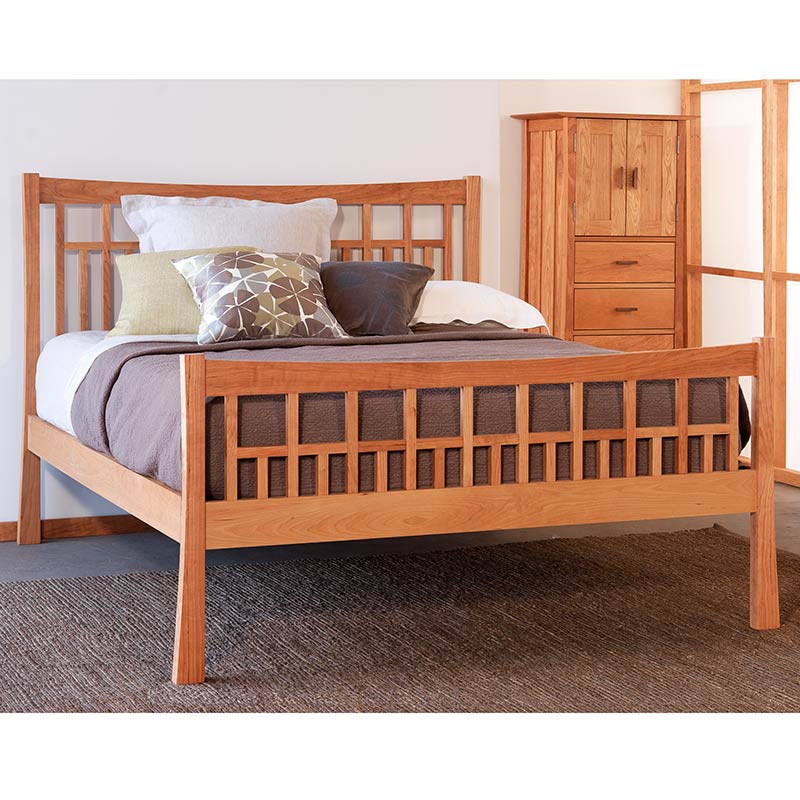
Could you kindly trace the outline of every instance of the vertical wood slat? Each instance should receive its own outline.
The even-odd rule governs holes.
[[[597,475],[599,479],[608,479],[610,476],[610,440],[604,439],[599,441],[597,445],[598,457]]]
[[[56,202],[55,207],[55,334],[60,335],[66,331],[65,324],[65,232],[65,218],[64,205]]]
[[[316,496],[327,496],[329,493],[329,455],[326,453],[319,453],[316,457]]]
[[[764,335],[775,339],[775,465],[783,468],[786,464],[787,315],[787,283],[774,279],[775,274],[787,271],[788,119],[788,82],[765,80],[762,87],[762,175]]]
[[[751,515],[750,546],[750,625],[757,630],[779,627],[780,621],[775,540],[774,469],[775,432],[774,423],[774,378],[775,364],[774,341],[770,338],[755,339],[758,345],[757,374],[753,380],[752,403],[753,418],[752,459],[751,465],[755,473],[755,493],[756,509]]]
[[[287,448],[286,471],[286,497],[296,497],[299,493],[299,393],[287,393],[286,398],[286,436]]]
[[[224,401],[225,433],[225,500],[229,501],[238,500],[238,395],[227,395]]]
[[[491,444],[489,451],[489,481],[490,485],[495,486],[500,485],[502,478],[502,469],[501,446],[497,444]]]
[[[405,460],[405,490],[413,490],[417,489],[417,455],[416,451],[417,433],[417,396],[416,389],[404,389]]]
[[[551,330],[556,330],[554,315],[555,271],[555,222],[556,142],[556,131],[544,131],[542,135],[542,195],[541,199],[540,258],[541,294],[539,307]]]
[[[662,455],[663,451],[662,444],[662,439],[659,437],[655,437],[651,440],[650,449],[650,474],[653,476],[660,476],[662,473]]]
[[[372,205],[366,203],[362,205],[362,220],[361,227],[363,247],[362,250],[362,260],[367,261],[372,261]]]
[[[433,268],[433,247],[429,246],[425,246],[423,249],[423,265],[429,267]]]
[[[541,243],[541,214],[542,200],[541,196],[542,176],[542,148],[543,134],[539,131],[529,133],[528,162],[530,192],[528,200],[529,204],[527,231],[528,269],[522,271],[527,280],[522,287],[522,298],[537,308],[541,308],[542,296],[540,281]]]
[[[257,458],[257,484],[256,495],[257,499],[267,499],[269,496],[269,479],[268,464],[269,460],[267,457]]]
[[[583,383],[571,383],[571,430],[572,434],[571,455],[571,480],[582,480],[583,476]]]
[[[346,457],[346,493],[358,493],[359,471],[358,434],[358,391],[347,391],[345,397],[345,406],[346,420],[345,431],[347,452]]]
[[[79,330],[84,331],[89,329],[90,312],[89,279],[89,250],[81,249],[78,254],[78,283],[79,305]]]
[[[473,484],[473,445],[474,423],[473,414],[474,410],[473,399],[473,386],[461,387],[461,434],[462,442],[461,465],[461,486],[470,488]]]
[[[727,384],[727,420],[729,427],[726,467],[728,471],[737,471],[740,446],[739,415],[739,380],[737,376],[729,376]]]
[[[677,381],[677,425],[678,429],[677,446],[678,459],[676,474],[686,474],[688,471],[688,379],[680,377]]]
[[[625,477],[636,477],[636,471],[636,400],[636,380],[626,380],[624,384],[624,397],[623,401],[624,421],[626,433],[625,446]]]
[[[547,482],[554,482],[556,479],[556,470],[557,466],[556,457],[556,442],[545,442],[545,449],[544,480]]]
[[[685,200],[686,216],[686,262],[692,264],[703,264],[702,245],[702,198],[701,175],[701,93],[689,91],[692,86],[700,84],[700,80],[686,80],[681,82],[681,114],[692,115],[693,119],[687,120],[686,155],[686,196]],[[689,270],[686,279],[686,347],[702,346],[702,274]]]
[[[381,450],[376,453],[375,480],[375,492],[384,492],[388,491],[388,451]]]
[[[568,211],[568,173],[567,136],[567,121],[564,119],[564,128],[556,132],[555,156],[554,197],[555,212],[554,231],[554,271],[555,275],[553,313],[553,335],[562,338],[567,338],[567,315],[566,300],[568,292],[568,281],[569,269],[568,258],[569,242],[567,229],[572,216]]]
[[[434,471],[433,488],[445,488],[445,448],[436,448],[434,451]]]
[[[517,450],[516,473],[517,483],[529,483],[529,384],[518,384],[516,388],[516,416]]]
[[[403,241],[403,257],[406,262],[413,262],[412,231],[412,205],[407,203],[403,205],[403,221],[402,225]]]
[[[704,434],[702,441],[702,471],[705,473],[713,472],[713,461],[714,439],[713,434]]]
[[[442,206],[443,220],[443,232],[444,246],[442,266],[442,276],[444,280],[450,280],[453,276],[452,263],[453,265],[452,250],[452,225],[453,207],[450,203]]]
[[[382,258],[384,262],[388,262],[393,261],[393,248],[388,246],[382,247]]]
[[[112,326],[113,307],[112,302],[112,280],[111,257],[111,245],[112,209],[110,204],[102,204],[102,310],[103,330],[110,330]]]
[[[462,279],[465,281],[480,282],[480,194],[481,178],[477,176],[467,176],[465,180],[466,184],[466,201],[464,207],[463,242],[463,272]]]
[[[348,247],[341,247],[341,261],[348,261],[352,260],[352,248]]]

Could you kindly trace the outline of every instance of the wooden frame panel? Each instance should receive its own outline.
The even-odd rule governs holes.
[[[774,339],[776,364],[774,409],[775,429],[775,461],[777,481],[800,486],[800,471],[786,468],[787,403],[787,281],[800,281],[800,274],[787,272],[788,117],[788,85],[792,80],[768,80],[708,83],[704,84],[697,80],[681,81],[682,111],[696,116],[689,122],[690,132],[687,160],[687,221],[688,229],[686,286],[687,290],[687,340],[692,347],[702,344],[702,276],[707,274],[746,280],[763,281],[764,336]],[[702,251],[702,197],[700,153],[701,93],[709,91],[728,91],[742,89],[760,89],[762,98],[762,168],[763,270],[755,271],[704,265]]]

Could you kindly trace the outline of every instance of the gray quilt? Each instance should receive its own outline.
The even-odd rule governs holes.
[[[76,393],[71,412],[76,436],[85,444],[112,457],[125,466],[176,489],[181,489],[179,353],[205,352],[209,359],[309,362],[371,362],[527,359],[593,355],[611,352],[547,336],[502,330],[472,330],[465,332],[389,337],[356,337],[349,339],[277,339],[204,346],[181,343],[127,343],[99,355]],[[279,445],[285,442],[284,398],[278,395],[242,398],[239,425],[241,446]],[[344,441],[344,395],[331,393],[300,396],[300,439],[302,443]],[[390,391],[360,394],[360,439],[403,439],[402,392]],[[420,390],[418,401],[418,437],[459,436],[459,396],[457,390]],[[515,391],[513,386],[475,388],[475,434],[513,433],[515,422]],[[530,427],[532,431],[569,430],[569,388],[566,384],[530,387]],[[622,385],[618,383],[585,384],[585,429],[623,427]],[[637,423],[641,426],[675,425],[675,387],[672,381],[638,382]],[[224,440],[222,399],[209,400],[207,418],[207,490],[210,500],[224,497]],[[725,382],[721,379],[689,381],[690,423],[725,422]],[[255,462],[240,461],[239,496],[255,496]],[[270,460],[270,496],[285,493],[285,462],[276,458]],[[300,458],[301,495],[315,493],[314,457]],[[344,492],[345,456],[331,456],[330,492]],[[418,487],[432,486],[432,452],[418,452]],[[403,487],[403,454],[389,453],[389,489]],[[474,449],[475,484],[488,483],[488,448]],[[460,450],[446,452],[446,486],[459,485]],[[360,455],[360,490],[373,490],[373,454]],[[502,449],[502,481],[515,482],[515,445]],[[529,481],[542,480],[543,445],[531,445]],[[560,480],[570,477],[570,444],[557,446],[557,473]],[[596,444],[584,444],[584,477],[596,476]],[[623,474],[623,443],[611,442],[611,476]],[[674,470],[674,439],[663,440],[663,473],[668,474]],[[648,473],[649,441],[637,444],[637,474]],[[725,468],[725,437],[715,437],[714,469]],[[700,469],[700,439],[690,439],[690,470]],[[742,445],[749,436],[749,420],[742,400],[740,419]]]

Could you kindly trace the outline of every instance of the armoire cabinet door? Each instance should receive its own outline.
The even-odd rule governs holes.
[[[576,119],[576,206],[575,235],[620,236],[625,235],[626,215],[626,120],[590,119]]]
[[[628,179],[626,220],[625,233],[629,236],[674,236],[676,229],[676,211],[677,125],[676,121],[628,120],[627,125],[627,157]]]

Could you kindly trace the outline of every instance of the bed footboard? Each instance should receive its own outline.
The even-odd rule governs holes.
[[[203,681],[204,570],[206,549],[370,538],[733,513],[751,513],[751,626],[761,629],[779,626],[774,528],[773,465],[774,435],[772,421],[774,355],[772,339],[758,339],[752,344],[659,352],[500,362],[448,362],[357,364],[238,362],[208,359],[203,355],[182,355],[183,403],[183,490],[180,582],[173,677],[178,684]],[[260,395],[283,396],[286,438],[280,446],[242,447],[238,427],[240,399]],[[359,395],[364,392],[398,390],[403,393],[404,432],[402,439],[362,441],[359,428]],[[300,442],[300,396],[328,392],[344,395],[344,440],[340,442]],[[422,438],[418,435],[417,402],[419,390],[447,388],[460,391],[460,433],[453,437]],[[474,391],[477,386],[515,386],[516,420],[514,433],[476,435],[474,423]],[[206,500],[206,400],[217,397],[225,398],[225,495],[223,500]],[[543,433],[529,430],[529,391],[541,384],[570,384],[570,430]],[[623,427],[610,429],[587,428],[584,423],[584,384],[615,381],[623,384]],[[676,398],[673,424],[646,428],[637,424],[637,381],[674,380]],[[726,419],[715,424],[690,424],[689,381],[700,377],[726,380]],[[739,470],[738,390],[740,376],[754,376],[752,470]],[[255,461],[256,497],[240,498],[238,477],[241,460]],[[329,469],[332,456],[345,457],[345,490],[332,494]],[[445,485],[445,456],[450,449],[460,452],[459,485]],[[488,451],[488,482],[476,486],[472,458],[479,447]],[[389,487],[388,454],[403,454],[403,488]],[[276,497],[270,485],[270,460],[279,458],[285,466],[285,489]],[[418,486],[418,456],[425,450],[433,462],[431,488]],[[570,478],[560,480],[556,469],[557,446],[570,448]],[[369,488],[362,485],[358,459],[366,452],[374,459],[374,477]],[[675,473],[662,475],[662,450],[666,440],[675,442]],[[530,480],[531,446],[543,449],[543,480]],[[611,476],[610,443],[622,442],[623,474]],[[301,459],[314,461],[313,492],[301,485]],[[504,447],[515,449],[514,478],[503,474],[501,458]],[[597,468],[592,476],[585,475],[583,455],[586,445],[595,447]],[[637,442],[649,442],[646,470],[637,457]],[[691,440],[699,442],[701,457],[692,469],[689,456]],[[714,457],[715,438],[724,439],[724,464]]]

